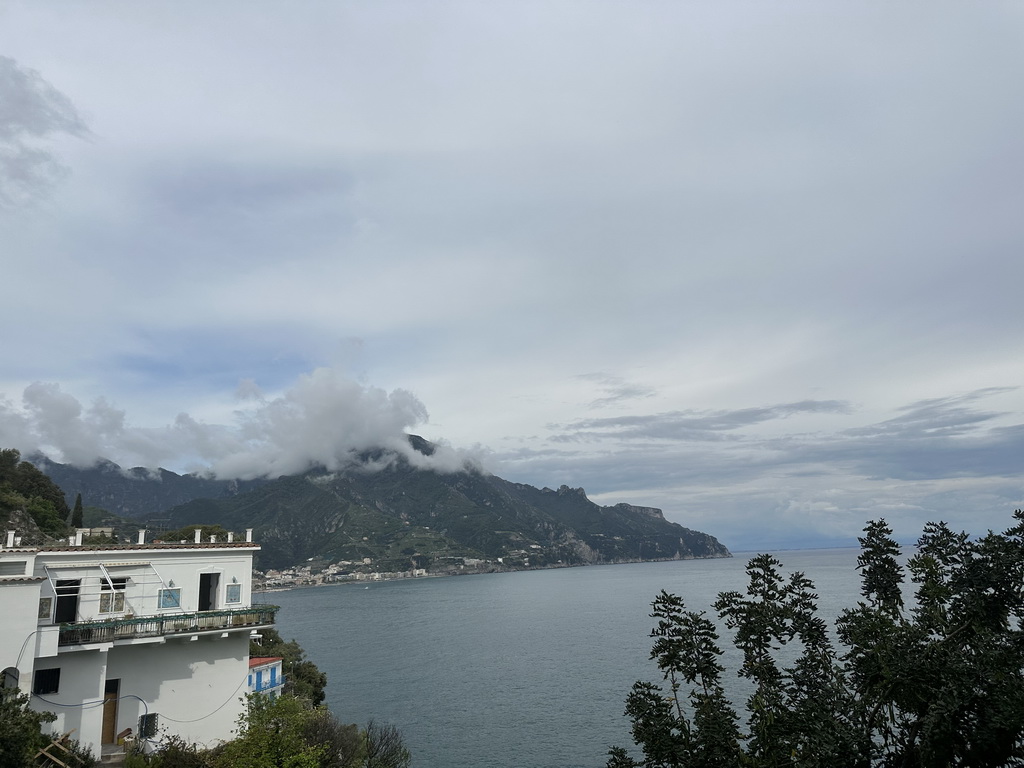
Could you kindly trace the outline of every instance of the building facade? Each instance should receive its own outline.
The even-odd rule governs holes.
[[[250,541],[179,544],[146,543],[142,531],[137,545],[93,547],[70,544],[63,546],[20,547],[10,531],[5,546],[0,547],[0,616],[4,617],[4,630],[0,635],[0,667],[5,685],[31,694],[30,707],[55,713],[54,732],[70,733],[97,756],[129,738],[156,742],[172,734],[192,743],[208,745],[231,738],[248,691],[250,632],[273,625],[276,607],[252,604],[251,579],[253,555],[260,547]]]
[[[283,657],[250,657],[249,663],[248,692],[263,694],[273,699],[283,690],[284,681],[283,672]]]

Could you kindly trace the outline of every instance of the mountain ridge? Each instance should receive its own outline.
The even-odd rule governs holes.
[[[402,456],[374,450],[343,470],[329,472],[321,468],[274,479],[228,481],[174,473],[167,470],[122,469],[110,461],[85,470],[41,459],[37,464],[72,500],[80,492],[86,505],[101,507],[128,519],[158,521],[165,530],[201,523],[236,530],[252,527],[261,546],[259,568],[283,568],[306,562],[368,564],[375,570],[437,569],[468,560],[498,569],[732,556],[715,537],[666,520],[661,509],[625,504],[601,506],[588,499],[583,488],[541,488],[512,482],[474,468],[448,473],[414,467]],[[429,456],[435,447],[419,436],[410,436],[410,444],[419,452]],[[389,459],[384,467],[371,472],[361,467],[369,462],[379,465],[381,456]]]

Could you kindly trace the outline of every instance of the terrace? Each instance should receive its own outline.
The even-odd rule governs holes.
[[[142,617],[125,617],[100,621],[65,623],[60,625],[58,646],[68,646],[190,634],[201,632],[226,631],[273,626],[278,606],[260,605],[247,608],[194,612]]]

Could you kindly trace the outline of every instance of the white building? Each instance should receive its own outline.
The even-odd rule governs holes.
[[[58,719],[48,727],[59,733],[69,732],[98,757],[127,736],[158,740],[173,733],[189,742],[209,745],[230,738],[244,707],[249,671],[249,633],[273,625],[275,606],[251,605],[252,556],[260,547],[250,541],[92,547],[77,545],[18,547],[13,532],[8,532],[6,546],[0,546],[0,667],[4,684],[31,694],[30,707],[55,713]]]
[[[283,670],[283,657],[250,657],[249,662],[248,693],[260,693],[268,696],[272,699],[282,692],[284,683]]]

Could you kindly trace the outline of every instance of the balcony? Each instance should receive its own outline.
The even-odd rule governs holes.
[[[244,608],[132,618],[123,618],[99,621],[60,624],[58,646],[67,646],[189,634],[200,632],[233,630],[241,628],[253,628],[274,624],[278,606],[261,605]]]

